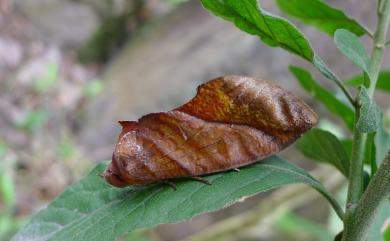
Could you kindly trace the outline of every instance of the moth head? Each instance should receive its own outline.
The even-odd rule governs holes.
[[[124,187],[129,185],[129,183],[123,179],[117,165],[117,162],[114,155],[113,154],[112,161],[109,165],[104,172],[97,174],[110,184],[117,187]]]

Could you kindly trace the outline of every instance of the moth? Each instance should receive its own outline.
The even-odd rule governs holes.
[[[224,76],[209,81],[199,86],[195,97],[183,105],[171,111],[149,114],[142,117],[137,121],[119,121],[122,127],[112,158],[112,161],[104,172],[100,174],[107,182],[116,187],[124,187],[130,185],[144,185],[161,181],[168,181],[176,178],[189,177],[199,179],[202,175],[230,170],[251,164],[279,152],[292,143],[317,122],[317,114],[298,97],[269,81],[240,76]]]

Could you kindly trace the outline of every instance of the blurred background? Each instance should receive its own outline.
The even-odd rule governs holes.
[[[274,81],[305,99],[321,116],[320,125],[339,136],[346,135],[343,124],[328,113],[300,88],[288,70],[288,64],[309,66],[297,57],[280,50],[263,45],[257,38],[241,32],[231,24],[215,17],[206,12],[196,0],[0,0],[0,240],[7,240],[35,213],[98,162],[110,159],[115,142],[120,129],[116,120],[134,120],[147,113],[170,110],[191,98],[199,84],[217,76],[232,74],[246,75]],[[301,186],[292,186],[270,193],[262,194],[215,213],[202,215],[184,223],[159,226],[152,230],[141,230],[120,239],[125,240],[173,241],[178,240],[310,240],[331,241],[340,229],[340,225],[324,200],[318,195]],[[330,37],[309,27],[304,27],[295,22],[310,39],[314,48],[333,69],[344,79],[360,72],[336,50]],[[325,182],[329,189],[343,197],[344,180],[330,167],[317,165],[305,159],[293,146],[280,153],[283,157],[313,172],[315,176]],[[350,15],[372,28],[375,23],[375,5],[373,1],[351,0],[330,0],[331,4],[344,9]],[[379,92],[376,97],[380,105],[389,113],[389,98]],[[262,7],[274,13],[279,13],[272,0],[262,0]],[[334,89],[333,83],[317,76],[324,85]],[[383,67],[390,67],[390,55],[386,56]],[[369,43],[365,36],[362,41]]]

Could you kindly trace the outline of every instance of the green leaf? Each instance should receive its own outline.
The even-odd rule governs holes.
[[[56,151],[59,158],[60,158],[64,160],[70,160],[75,157],[76,149],[76,145],[70,137],[66,134],[62,134],[58,142],[57,151]]]
[[[3,213],[5,215],[13,212],[16,201],[16,197],[15,180],[14,181],[15,175],[14,170],[16,169],[15,164],[16,160],[7,158],[4,156],[7,154],[9,147],[4,143],[0,140],[0,164],[1,162],[0,169],[0,202],[2,209],[1,207],[0,218]]]
[[[278,46],[283,48],[302,57],[311,62],[313,59],[313,51],[308,40],[305,37],[295,26],[288,21],[280,17],[274,16],[261,9],[256,0],[243,0],[239,1],[233,0],[201,0],[204,7],[215,15],[233,23],[240,29],[250,34],[259,36],[263,42],[271,46]]]
[[[360,116],[356,124],[356,126],[361,132],[366,133],[374,132],[378,129],[381,117],[381,111],[377,104],[368,96],[367,89],[363,86],[362,86],[359,93],[358,99],[361,106],[360,112]]]
[[[139,230],[140,231],[136,230],[138,231],[134,231],[127,235],[126,236],[124,240],[129,241],[153,241],[145,231]]]
[[[42,76],[34,80],[33,85],[34,90],[42,94],[48,91],[54,85],[58,78],[59,73],[58,66],[58,65],[54,63],[49,63],[51,64],[48,64],[46,71]]]
[[[241,168],[240,172],[227,172],[210,175],[205,178],[213,184],[211,186],[195,181],[177,181],[177,191],[172,190],[169,186],[162,184],[141,187],[115,188],[109,185],[96,175],[106,169],[107,163],[101,163],[88,175],[72,185],[55,199],[49,206],[38,213],[32,219],[12,240],[14,241],[27,240],[41,241],[48,240],[64,241],[81,240],[105,241],[114,239],[137,228],[145,228],[164,223],[174,223],[189,219],[202,213],[214,211],[230,205],[249,196],[288,184],[304,183],[316,189],[334,204],[334,199],[329,195],[321,184],[302,169],[275,156],[273,156],[256,164]]]
[[[332,71],[317,54],[314,54],[313,63],[314,66],[326,77],[334,81],[342,91],[346,99],[348,99],[350,104],[354,105],[354,101],[352,97],[350,95],[347,89],[343,84],[340,78],[335,74]]]
[[[334,239],[334,241],[342,241],[343,235],[343,231],[342,231],[338,233]]]
[[[383,113],[381,112],[380,111],[379,126],[376,133],[375,134],[374,140],[375,148],[375,159],[378,166],[380,165],[380,164],[385,158],[387,154],[390,150],[390,135],[386,129],[383,122]]]
[[[344,148],[347,153],[348,157],[348,161],[349,160],[351,159],[352,147],[352,143],[353,143],[352,139],[343,139],[339,141],[342,143],[342,144]],[[365,164],[369,165],[373,164],[370,162],[372,157],[368,154],[371,154],[366,150],[364,157]],[[375,155],[375,146],[370,148],[374,149],[372,151],[372,155],[376,156]],[[366,149],[368,146],[369,145],[366,145]],[[369,139],[370,139],[370,137],[366,138]],[[386,154],[385,152],[384,155]]]
[[[376,86],[376,89],[390,92],[390,70],[384,70],[379,73]],[[345,80],[346,84],[353,86],[358,86],[363,84],[364,82],[364,76],[362,75],[357,75],[346,81]]]
[[[348,106],[339,100],[331,93],[326,89],[320,85],[314,80],[309,72],[299,67],[294,66],[290,66],[289,69],[299,82],[303,88],[315,98],[323,103],[329,111],[337,115],[342,118],[345,123],[351,131],[353,129],[354,121],[354,111]]]
[[[104,89],[104,85],[102,81],[100,80],[93,80],[89,82],[84,86],[84,95],[86,95],[88,97],[93,97],[97,95],[103,91]]]
[[[326,77],[328,78],[336,81],[340,79],[332,72],[332,71],[324,62],[319,56],[315,54],[313,59],[313,63],[316,68]]]
[[[349,162],[348,155],[344,148],[342,143],[330,132],[319,129],[312,129],[301,137],[296,143],[298,149],[307,157],[314,160],[322,162],[331,164],[339,170],[347,177],[349,176]]]
[[[384,230],[383,235],[383,237],[384,241],[390,241],[390,226],[389,226]]]
[[[341,142],[348,155],[348,159],[350,160],[352,151],[352,141],[353,143],[352,139],[342,139]]]
[[[334,41],[337,47],[346,57],[363,70],[369,75],[369,67],[370,61],[366,51],[363,45],[359,40],[357,36],[349,31],[344,29],[338,29],[334,35]]]
[[[301,237],[302,233],[306,234],[311,237],[315,238],[315,240],[328,241],[333,241],[333,235],[326,229],[320,225],[312,221],[299,216],[291,212],[287,212],[277,219],[274,224],[278,229],[290,236]]]
[[[3,205],[3,211],[7,211],[12,209],[15,204],[15,199],[16,201],[15,194],[15,185],[13,177],[12,173],[13,174],[14,174],[11,170],[7,170],[7,168],[3,169],[4,168],[0,168],[0,191],[1,197],[0,195],[0,200]]]
[[[328,131],[334,135],[340,140],[345,138],[345,132],[348,132],[345,129],[332,121],[329,120],[325,118],[320,118],[320,119],[317,124],[317,128],[327,131]]]
[[[44,125],[48,118],[48,112],[44,110],[40,110],[34,111],[32,110],[27,113],[25,118],[23,120],[18,123],[16,123],[16,127],[21,129],[27,132],[32,133],[36,131],[42,127]]]
[[[363,35],[365,34],[365,30],[356,20],[352,19],[345,15],[342,11],[331,6],[322,1],[318,0],[276,0],[276,2],[281,11],[291,16],[296,18],[302,22],[314,26],[320,30],[325,32],[333,36],[334,32],[338,29],[346,29],[350,31],[359,36]]]
[[[386,202],[377,213],[373,221],[369,230],[368,235],[367,241],[386,241],[383,236],[382,231],[384,230],[381,230],[385,222],[389,217],[390,219],[390,202]]]

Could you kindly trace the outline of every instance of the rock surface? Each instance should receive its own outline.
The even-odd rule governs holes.
[[[33,24],[34,28],[30,30],[34,37],[40,39],[44,40],[48,43],[62,47],[72,48],[79,48],[89,40],[102,24],[110,18],[127,15],[136,12],[136,14],[144,14],[138,12],[140,5],[145,6],[144,13],[153,16],[165,13],[171,9],[173,5],[167,1],[151,0],[98,0],[100,1],[91,0],[14,0],[13,5],[14,9],[26,17]],[[135,23],[128,23],[129,25]]]
[[[61,46],[77,46],[84,42],[94,33],[98,26],[99,22],[99,16],[89,6],[81,2],[58,0],[15,0],[15,9],[23,14],[35,25],[34,33],[50,43],[57,44]]]

